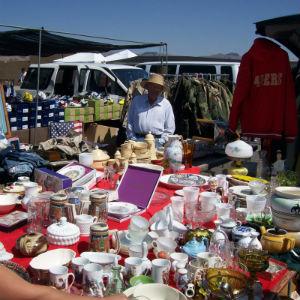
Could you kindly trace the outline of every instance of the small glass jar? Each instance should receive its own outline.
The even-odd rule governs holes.
[[[108,225],[105,223],[97,223],[90,226],[90,244],[89,251],[96,252],[109,252],[110,248],[109,231]]]
[[[88,214],[94,216],[98,217],[98,222],[106,223],[107,222],[108,210],[108,192],[104,191],[98,191],[90,194],[90,202],[89,210]]]

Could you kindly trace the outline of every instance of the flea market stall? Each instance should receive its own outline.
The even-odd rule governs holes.
[[[149,131],[141,140],[126,140],[116,144],[118,129],[94,123],[84,129],[83,123],[119,118],[126,124],[128,106],[135,95],[144,93],[139,80],[132,82],[124,98],[92,94],[82,97],[43,99],[43,95],[38,93],[34,103],[34,95],[24,94],[21,101],[9,96],[11,109],[7,114],[4,100],[0,113],[6,116],[0,137],[1,184],[0,203],[0,263],[11,269],[28,282],[55,287],[62,292],[98,297],[123,293],[130,299],[264,299],[280,299],[296,289],[300,252],[300,191],[295,173],[285,170],[284,161],[279,153],[270,173],[265,152],[268,145],[263,129],[270,123],[247,122],[249,89],[265,86],[269,81],[261,77],[256,81],[246,76],[247,67],[242,68],[233,97],[223,81],[198,74],[186,74],[177,80],[168,81],[168,91],[176,121],[176,134],[169,134],[164,145],[157,143],[156,136]],[[201,168],[194,165],[196,156],[215,155],[220,151],[231,163],[229,169],[214,174],[204,173]],[[34,149],[30,140],[23,142],[20,135],[31,129],[42,137],[42,129],[49,126],[51,138],[43,138]],[[77,42],[82,51],[96,51],[104,45]],[[293,126],[286,129],[284,137],[290,138],[295,134]],[[0,32],[0,53],[15,44],[3,44]],[[53,54],[56,46],[42,47],[46,55]],[[289,124],[293,124],[294,105],[290,102]],[[57,45],[74,45],[75,41],[68,38]],[[236,133],[238,119],[241,123],[243,136]],[[59,37],[43,31],[50,42]],[[276,88],[280,85],[277,76],[272,85]],[[29,32],[37,42],[38,32]],[[255,170],[250,172],[249,163],[255,163]],[[23,128],[25,122],[32,125],[32,129]],[[252,134],[250,124],[258,131]],[[247,57],[240,63],[246,67]],[[276,48],[276,52],[285,57],[282,51]],[[24,43],[23,51],[29,51]],[[106,51],[114,45],[106,45]],[[41,128],[35,126],[40,122]]]

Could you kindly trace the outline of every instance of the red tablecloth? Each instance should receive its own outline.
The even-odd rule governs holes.
[[[27,268],[32,258],[24,257],[15,249],[15,246],[17,238],[26,233],[27,225],[10,232],[0,232],[0,240],[4,245],[8,252],[12,252],[14,255],[13,261]],[[170,203],[170,197],[173,196],[175,191],[159,185],[156,192],[161,192],[167,194],[169,197],[163,203],[152,203],[146,212],[143,213],[142,216],[149,219],[158,211]],[[88,247],[89,237],[81,237],[79,242],[77,244],[70,246],[61,246],[49,245],[49,250],[60,248],[68,248],[74,250],[78,254],[87,251]],[[283,278],[286,274],[287,271],[282,271],[278,276],[271,281],[262,279],[260,278],[261,283],[262,283],[265,291],[271,291]],[[127,229],[130,221],[129,220],[119,223],[115,221],[109,220],[108,223],[110,229],[116,229],[123,230]],[[193,168],[182,171],[185,173],[190,173],[199,174],[201,170],[197,167],[193,167]],[[98,187],[105,188],[105,183],[99,182]]]

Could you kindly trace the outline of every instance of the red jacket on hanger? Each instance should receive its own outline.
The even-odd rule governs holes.
[[[229,128],[234,131],[237,129],[238,121],[240,120],[243,135],[266,138],[279,139],[283,136],[290,142],[297,136],[297,112],[294,85],[289,61],[287,53],[276,44],[268,39],[257,38],[250,49],[242,58],[237,79],[237,83],[233,98],[233,103],[230,113]]]

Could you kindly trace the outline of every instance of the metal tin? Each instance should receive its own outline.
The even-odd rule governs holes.
[[[107,222],[108,210],[108,192],[104,191],[98,191],[94,193],[91,193],[90,197],[90,201],[91,203],[89,207],[89,211],[88,214],[97,217],[99,222],[105,223]]]
[[[66,216],[65,209],[65,204],[69,203],[68,202],[67,197],[65,194],[53,194],[50,198],[50,207],[49,218],[51,223],[54,223],[58,221],[61,217],[65,217]]]
[[[109,252],[110,248],[109,235],[109,229],[107,224],[105,223],[96,223],[90,226],[90,245],[89,250],[95,252]]]

